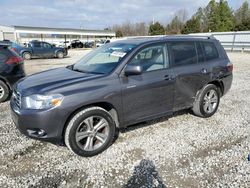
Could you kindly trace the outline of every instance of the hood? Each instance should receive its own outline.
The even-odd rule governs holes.
[[[56,68],[58,69],[54,69],[34,74],[23,79],[18,82],[16,86],[17,91],[18,91],[24,96],[30,95],[33,94],[43,94],[47,93],[52,92],[63,87],[64,88],[68,86],[71,86],[80,82],[100,77],[103,77],[103,75],[98,75],[86,73],[77,72],[67,68]]]

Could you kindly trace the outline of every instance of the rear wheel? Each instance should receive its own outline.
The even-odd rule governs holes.
[[[114,138],[116,128],[115,123],[113,119],[109,113],[105,110],[99,107],[92,107],[83,110],[76,114],[70,121],[66,129],[64,139],[66,144],[68,148],[78,155],[88,157],[96,155],[100,153],[110,146]]]
[[[219,90],[216,86],[212,84],[209,84],[203,88],[198,95],[194,103],[193,110],[194,114],[200,117],[206,117],[204,118],[211,117],[217,111],[220,101],[220,94]]]
[[[0,103],[6,101],[6,100],[9,96],[10,91],[9,90],[8,86],[2,81],[0,79]]]
[[[31,54],[28,52],[24,52],[22,55],[22,57],[26,60],[30,60],[31,58]]]

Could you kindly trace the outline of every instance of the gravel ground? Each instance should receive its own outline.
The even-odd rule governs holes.
[[[9,102],[0,105],[0,187],[117,187],[242,187],[250,187],[250,162],[246,159],[250,151],[250,62],[250,54],[233,53],[229,55],[234,64],[234,82],[231,90],[222,100],[218,111],[212,118],[204,119],[196,117],[185,110],[172,116],[136,125],[121,132],[118,138],[111,147],[101,154],[91,158],[82,158],[73,154],[65,147],[44,143],[26,138],[18,132],[11,120],[9,109]],[[80,58],[86,52],[80,51],[72,51],[69,58],[61,60],[54,59],[50,60],[35,60],[26,62],[28,73],[44,70],[51,67],[52,62],[54,67],[62,66]]]

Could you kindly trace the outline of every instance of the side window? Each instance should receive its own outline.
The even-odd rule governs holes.
[[[169,60],[167,51],[166,46],[165,44],[158,44],[160,45],[156,45],[148,47],[147,47],[138,52],[130,62],[129,64],[134,65],[139,65],[142,67],[143,71],[143,72],[147,72],[167,68],[169,67]]]
[[[198,62],[201,63],[205,61],[205,59],[202,49],[202,47],[199,41],[198,43],[197,41],[196,45],[198,57]]]
[[[185,41],[181,41],[179,42],[171,42],[169,43],[170,49],[172,53],[173,57],[173,66],[179,66],[184,65],[193,64],[197,63],[197,57],[195,43],[193,42]]]
[[[51,45],[47,43],[42,43],[43,48],[51,48]]]
[[[209,42],[203,42],[203,46],[206,60],[209,61],[207,60],[211,60],[219,58],[219,55],[217,49],[214,44],[215,43]]]
[[[33,45],[35,48],[41,48],[41,43],[39,42],[34,42]]]

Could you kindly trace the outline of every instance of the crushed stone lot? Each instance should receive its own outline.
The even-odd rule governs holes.
[[[154,120],[146,123],[142,123],[121,131],[114,144],[100,155],[89,158],[79,157],[69,151],[66,147],[54,145],[30,139],[20,134],[11,120],[9,102],[0,104],[0,187],[108,187],[208,187],[250,187],[250,161],[246,160],[250,152],[250,54],[228,53],[229,57],[234,64],[234,80],[230,92],[222,98],[218,112],[213,117],[206,119],[198,118],[186,111],[180,112],[172,116]],[[33,60],[24,62],[28,74],[73,63],[89,51],[70,51],[69,57],[64,59]]]

